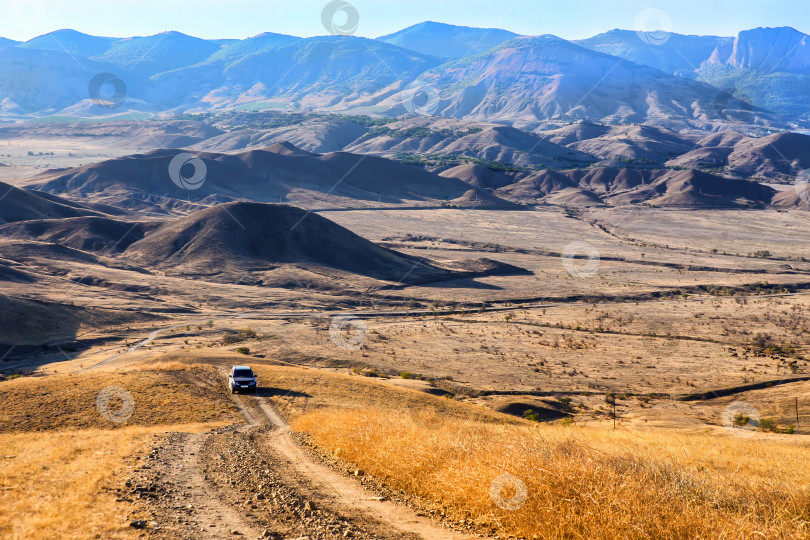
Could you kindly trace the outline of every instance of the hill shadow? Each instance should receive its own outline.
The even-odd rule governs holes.
[[[296,397],[311,398],[312,395],[302,392],[280,388],[266,387],[258,387],[256,393],[256,397]]]

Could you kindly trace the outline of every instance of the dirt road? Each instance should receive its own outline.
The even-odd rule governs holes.
[[[148,529],[154,538],[212,538],[235,537],[302,539],[332,539],[359,538],[463,540],[477,538],[447,529],[406,507],[381,498],[363,488],[356,478],[344,476],[319,462],[296,442],[285,419],[263,397],[232,395],[246,423],[198,434],[175,433],[156,443],[146,460],[129,481],[129,496],[140,499],[142,511],[150,515]]]

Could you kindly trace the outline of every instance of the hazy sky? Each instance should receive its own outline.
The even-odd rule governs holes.
[[[358,36],[377,37],[426,20],[471,26],[504,28],[522,34],[553,34],[570,39],[583,38],[614,28],[634,29],[639,13],[650,8],[662,11],[671,23],[673,32],[691,34],[735,35],[739,30],[762,26],[790,26],[810,34],[810,0],[440,0],[347,0],[355,7],[359,16]],[[60,28],[72,28],[89,34],[115,36],[149,35],[169,30],[175,30],[205,38],[243,38],[267,31],[303,36],[322,35],[326,33],[320,17],[327,0],[0,0],[0,36],[22,41]]]

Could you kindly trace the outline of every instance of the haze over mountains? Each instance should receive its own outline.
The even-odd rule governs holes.
[[[203,40],[174,31],[146,37],[119,38],[91,36],[71,30],[59,30],[22,43],[1,40],[0,113],[9,120],[33,115],[104,116],[134,111],[180,113],[228,108],[301,109],[393,115],[412,113],[502,122],[533,130],[550,121],[561,123],[584,119],[609,123],[647,123],[678,129],[698,127],[709,129],[741,119],[728,117],[731,108],[743,110],[745,124],[779,128],[807,120],[810,109],[805,82],[810,72],[805,35],[791,28],[748,30],[735,37],[670,35],[664,44],[645,43],[635,32],[616,30],[574,43],[552,36],[522,37],[504,30],[470,28],[427,22],[375,40],[348,36],[299,37],[267,33],[243,40]],[[126,84],[126,99],[108,104],[103,96],[88,96],[88,83],[99,73],[111,73]]]

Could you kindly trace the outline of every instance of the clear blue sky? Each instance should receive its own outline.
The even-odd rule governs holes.
[[[735,35],[739,30],[762,26],[790,26],[810,34],[810,1],[802,0],[425,0],[347,0],[357,8],[360,20],[357,36],[377,37],[426,20],[471,26],[504,28],[522,34],[550,33],[569,39],[583,38],[614,28],[633,29],[637,15],[644,9],[653,8],[663,11],[672,22],[672,32],[691,34]],[[22,41],[60,28],[72,28],[89,34],[115,36],[150,35],[170,29],[205,38],[243,38],[267,31],[303,36],[322,35],[326,33],[321,21],[321,12],[327,0],[0,0],[0,36]]]

